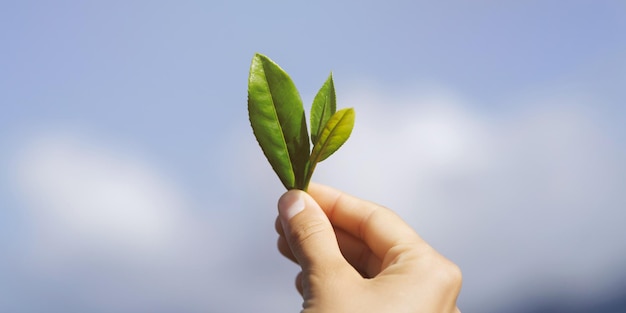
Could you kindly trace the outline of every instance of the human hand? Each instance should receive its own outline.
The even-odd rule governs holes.
[[[312,183],[307,193],[297,190],[288,191],[278,201],[279,216],[276,222],[276,229],[279,234],[278,247],[282,254],[300,265],[302,269],[296,279],[296,286],[303,298],[303,312],[309,313],[342,312],[400,312],[445,313],[460,312],[456,306],[456,300],[461,288],[461,272],[457,266],[438,253],[419,237],[417,233],[392,211],[378,205],[350,196],[332,188]]]

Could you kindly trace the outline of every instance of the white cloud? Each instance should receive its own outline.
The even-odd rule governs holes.
[[[419,204],[424,205],[423,201],[432,198],[426,194],[434,192],[444,180],[462,178],[479,173],[488,167],[493,157],[494,136],[490,132],[489,125],[483,121],[481,116],[468,111],[466,104],[449,92],[438,89],[434,92],[422,89],[386,91],[373,87],[349,91],[338,101],[346,106],[355,106],[357,114],[355,128],[351,138],[339,152],[327,161],[319,165],[315,178],[321,182],[329,182],[397,208],[399,211],[406,202],[407,197],[420,199]]]
[[[20,153],[16,175],[23,198],[42,235],[48,240],[50,236],[75,244],[88,242],[104,247],[124,248],[126,253],[140,253],[161,250],[173,243],[183,220],[181,213],[188,209],[189,204],[185,202],[179,189],[158,173],[154,168],[129,154],[120,153],[91,141],[84,136],[55,133],[40,136],[32,140]]]
[[[164,311],[181,312],[248,311],[254,307],[270,313],[275,307],[298,306],[298,299],[292,283],[295,267],[283,267],[290,262],[281,259],[275,247],[276,234],[273,229],[275,203],[258,209],[243,197],[236,181],[214,182],[226,200],[203,199],[205,209],[195,209],[182,188],[172,182],[163,170],[133,149],[76,131],[66,132],[53,131],[32,136],[24,140],[23,148],[17,152],[13,178],[28,214],[20,233],[27,236],[14,258],[18,261],[0,269],[0,276],[9,277],[0,282],[0,289],[10,286],[14,296],[0,305],[0,310],[31,311],[72,311],[133,312]],[[249,215],[250,210],[271,214]],[[249,301],[239,301],[243,294]],[[49,304],[48,298],[58,303]]]

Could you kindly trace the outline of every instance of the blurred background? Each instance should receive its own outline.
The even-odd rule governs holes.
[[[458,303],[462,312],[626,312],[626,54],[626,3],[622,1],[218,1],[0,1],[0,312],[297,312],[302,302],[292,283],[299,268],[280,256],[275,246],[276,199],[285,191],[257,145],[247,119],[247,75],[254,52],[266,54],[291,74],[307,108],[329,73],[333,70],[339,107],[354,107],[357,115],[353,136],[336,155],[319,165],[313,180],[390,207],[408,221],[428,242],[462,268],[465,282]]]

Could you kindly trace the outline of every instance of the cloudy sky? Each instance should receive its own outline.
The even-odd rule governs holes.
[[[292,285],[298,267],[281,258],[275,247],[276,200],[285,191],[255,142],[247,118],[246,93],[249,64],[255,51],[268,55],[292,75],[307,108],[330,71],[334,73],[339,107],[355,107],[357,117],[352,137],[338,153],[319,165],[314,180],[393,208],[428,241],[462,268],[465,282],[458,304],[464,312],[538,312],[547,307],[567,311],[600,308],[626,296],[626,195],[626,4],[619,1],[266,1],[5,1],[0,3],[0,260],[0,312],[298,312],[301,300]]]

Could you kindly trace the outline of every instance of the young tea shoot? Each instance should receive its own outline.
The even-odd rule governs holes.
[[[348,139],[354,126],[355,114],[353,107],[336,111],[336,98],[332,73],[315,96],[310,112],[311,135],[309,136],[304,109],[300,95],[289,75],[267,56],[258,53],[253,56],[248,83],[248,107],[249,119],[255,136],[264,154],[286,189],[298,189],[306,191],[317,163],[326,159],[340,148]]]

